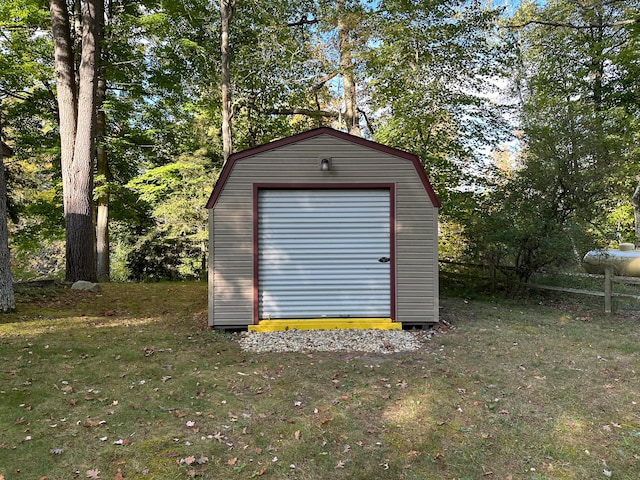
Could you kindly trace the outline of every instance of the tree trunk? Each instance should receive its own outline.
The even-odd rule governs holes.
[[[0,313],[12,311],[15,307],[15,300],[13,286],[13,282],[10,267],[10,254],[8,241],[7,210],[7,196],[6,179],[4,165],[3,149],[1,144],[2,136],[2,119],[0,110]]]
[[[230,26],[233,14],[233,10],[235,5],[235,0],[221,0],[220,4],[221,18],[221,84],[222,106],[222,131],[223,153],[223,163],[226,163],[233,150],[232,143],[231,104],[231,85],[229,59],[229,44]]]
[[[109,209],[110,193],[109,186],[110,176],[107,152],[104,140],[106,133],[106,122],[104,110],[102,108],[106,93],[106,80],[102,77],[98,80],[97,103],[96,132],[97,148],[96,146],[97,172],[100,183],[95,186],[99,187],[96,200],[97,204],[96,232],[97,262],[97,277],[99,282],[108,282],[110,279],[110,263],[109,218]]]
[[[345,0],[336,0],[336,9],[338,21],[337,29],[338,31],[338,43],[340,62],[340,69],[343,80],[345,110],[344,117],[348,133],[357,136],[361,136],[358,113],[354,69],[352,54],[352,44],[350,38],[350,28],[348,16],[344,12],[344,6]]]
[[[635,226],[636,246],[640,245],[640,180],[631,198],[634,209]]]
[[[92,211],[94,138],[95,130],[96,93],[102,24],[102,0],[86,0],[82,10],[82,48],[77,87],[75,80],[73,46],[71,39],[69,16],[65,0],[50,0],[54,46],[61,145],[61,160],[66,238],[66,280],[72,282],[79,280],[96,281],[95,240]]]

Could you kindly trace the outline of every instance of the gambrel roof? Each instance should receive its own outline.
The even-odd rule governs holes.
[[[299,142],[322,135],[327,135],[391,155],[409,160],[413,165],[420,180],[434,207],[439,208],[441,205],[421,164],[420,160],[416,155],[369,140],[326,127],[321,127],[259,146],[232,154],[223,168],[218,180],[208,201],[206,207],[210,209],[216,204],[219,196],[236,162],[242,161],[242,159]]]

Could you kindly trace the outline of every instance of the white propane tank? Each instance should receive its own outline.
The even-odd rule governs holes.
[[[621,243],[618,250],[611,249],[607,250],[595,250],[587,252],[583,260],[583,267],[586,272],[593,274],[604,274],[606,266],[611,266],[615,275],[624,276],[640,277],[640,250],[635,250],[635,245],[631,243]]]

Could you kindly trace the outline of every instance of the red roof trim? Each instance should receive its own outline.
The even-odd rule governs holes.
[[[206,205],[206,208],[213,208],[233,168],[235,162],[244,158],[275,149],[301,141],[325,134],[391,155],[409,160],[413,163],[415,169],[434,207],[439,208],[441,205],[417,156],[407,152],[359,137],[355,136],[327,127],[322,127],[275,141],[253,148],[232,154],[224,166],[217,182]]]

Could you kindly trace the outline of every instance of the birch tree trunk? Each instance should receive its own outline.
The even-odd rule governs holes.
[[[223,163],[226,163],[233,150],[232,143],[231,96],[231,85],[229,59],[229,44],[230,26],[233,15],[235,0],[220,0],[221,24],[221,85],[222,107],[222,131],[223,153]]]
[[[85,0],[82,10],[82,47],[76,85],[73,48],[68,11],[65,0],[50,0],[54,49],[61,146],[61,161],[66,238],[66,280],[72,282],[79,280],[96,281],[95,236],[93,225],[93,165],[95,129],[96,95],[103,11],[102,0]]]
[[[8,216],[7,209],[7,195],[6,180],[4,164],[4,150],[1,143],[2,135],[2,119],[0,110],[0,313],[5,313],[15,309],[15,300],[13,287],[13,283],[10,266],[10,254],[8,240],[8,231],[7,220]]]

